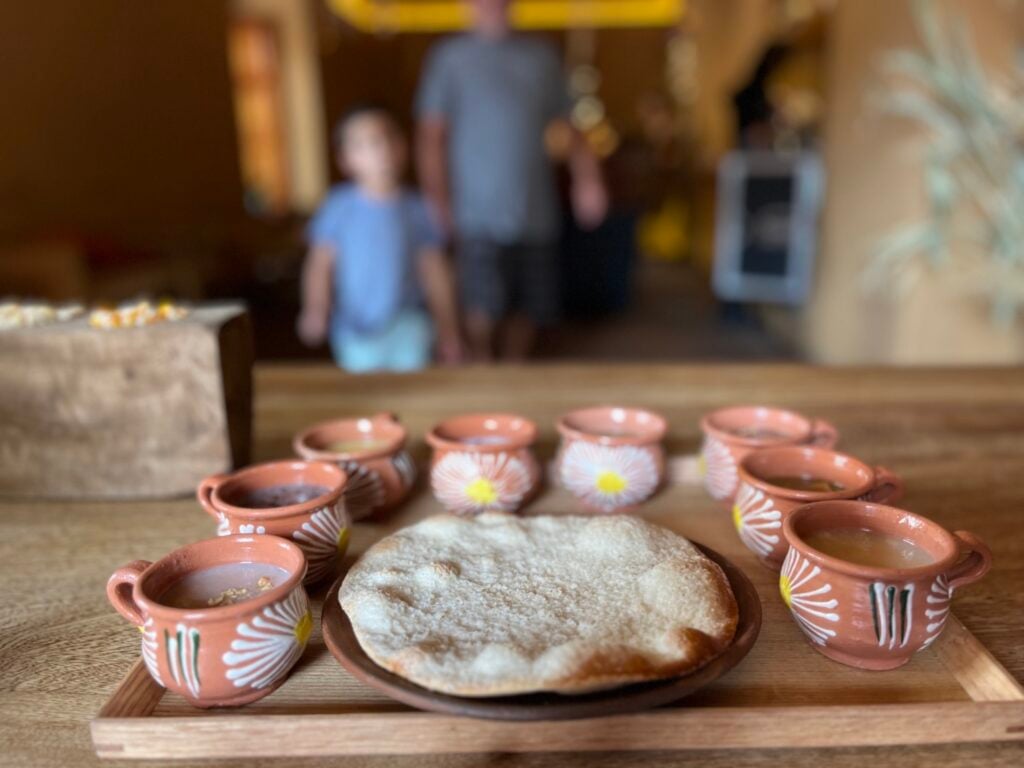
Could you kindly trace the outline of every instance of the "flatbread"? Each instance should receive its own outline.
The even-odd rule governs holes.
[[[676,676],[697,669],[723,650],[734,635],[739,613],[724,572],[685,539],[665,529],[631,516],[522,516],[488,513],[471,518],[440,514],[392,534],[371,547],[349,571],[338,594],[363,651],[380,666],[430,690],[462,696],[479,697],[549,691],[580,693],[624,684]]]

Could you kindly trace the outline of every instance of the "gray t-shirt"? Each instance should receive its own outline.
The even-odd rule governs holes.
[[[418,92],[417,112],[420,117],[442,117],[447,123],[449,134],[449,174],[455,223],[461,236],[494,240],[503,243],[550,241],[557,236],[560,216],[553,172],[545,151],[544,130],[552,120],[566,114],[570,105],[565,78],[554,50],[539,40],[513,34],[499,40],[488,40],[472,35],[460,35],[441,42],[431,51]]]

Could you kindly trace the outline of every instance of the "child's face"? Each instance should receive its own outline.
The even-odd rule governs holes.
[[[339,158],[343,168],[358,184],[392,185],[400,180],[405,160],[405,147],[398,130],[387,116],[371,113],[354,116],[345,129]]]

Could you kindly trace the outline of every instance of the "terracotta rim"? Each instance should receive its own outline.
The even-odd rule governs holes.
[[[286,460],[253,465],[237,471],[226,476],[216,484],[211,495],[211,501],[216,509],[234,517],[266,520],[304,514],[322,506],[336,502],[342,496],[348,477],[347,473],[331,462],[323,461]],[[223,499],[222,491],[224,487],[259,474],[269,468],[297,472],[310,470],[325,473],[328,481],[323,484],[331,488],[328,492],[305,502],[280,507],[262,508],[255,508],[236,506]]]
[[[925,517],[897,507],[853,500],[834,500],[808,503],[795,509],[783,521],[783,534],[786,542],[811,560],[828,569],[853,577],[871,579],[908,579],[919,578],[948,571],[960,557],[960,545],[954,535],[937,523]],[[833,557],[811,547],[800,535],[797,528],[809,520],[835,513],[852,513],[864,519],[866,528],[876,528],[869,523],[873,519],[890,519],[894,517],[906,517],[915,521],[921,528],[929,530],[935,539],[940,540],[946,553],[931,563],[911,568],[889,568],[861,565]]]
[[[828,449],[797,445],[780,445],[760,449],[749,454],[742,459],[739,465],[739,474],[742,481],[776,497],[809,502],[851,499],[862,496],[875,486],[876,472],[871,466],[860,460],[847,454]],[[791,455],[799,453],[811,460],[816,456],[839,457],[849,462],[853,470],[866,473],[866,479],[857,486],[845,487],[841,490],[823,492],[793,489],[773,485],[752,470],[750,466],[773,455]]]
[[[174,550],[150,565],[139,577],[132,589],[133,598],[144,614],[167,620],[182,620],[211,622],[227,619],[233,619],[260,611],[265,607],[284,598],[303,582],[307,569],[305,556],[297,545],[281,537],[266,534],[256,535],[243,534],[218,537],[194,542]],[[243,545],[254,545],[269,552],[276,550],[284,554],[276,560],[269,558],[263,562],[289,571],[289,575],[282,583],[252,599],[230,605],[205,608],[183,609],[165,605],[145,593],[147,582],[167,569],[175,570],[181,563],[189,561],[189,553],[199,550],[214,551],[212,558],[220,564],[247,563],[255,560],[216,554],[217,550],[238,549]],[[192,569],[177,568],[183,576]],[[292,559],[292,567],[281,563],[288,559]]]
[[[511,413],[475,413],[456,416],[445,420],[435,425],[426,435],[426,441],[432,448],[466,452],[491,453],[528,448],[535,442],[537,434],[536,424],[530,419]],[[497,432],[503,427],[516,434],[501,433],[503,441],[499,443],[471,444],[460,438],[449,436],[454,432],[464,430],[480,436],[490,431]],[[472,429],[468,426],[475,422],[485,423],[492,422],[496,425],[490,429]]]
[[[637,407],[609,405],[576,409],[562,415],[556,422],[556,428],[563,437],[613,446],[622,445],[647,445],[662,441],[667,433],[668,425],[666,419],[656,412]],[[635,433],[618,435],[601,435],[588,430],[584,427],[572,422],[592,416],[597,416],[610,411],[610,420],[627,422],[646,419],[648,423],[640,427]],[[640,429],[650,430],[647,434],[639,434]],[[617,413],[622,415],[620,419],[615,418]]]
[[[723,442],[753,447],[779,446],[803,443],[812,437],[814,429],[814,422],[806,416],[791,410],[769,406],[746,405],[723,407],[705,415],[700,422],[701,429],[706,433],[713,435]],[[715,422],[735,411],[745,410],[775,413],[794,420],[801,425],[800,431],[783,440],[750,438],[738,436],[719,426]]]
[[[407,440],[407,430],[396,420],[389,423],[374,422],[377,416],[329,420],[318,423],[303,430],[293,439],[293,450],[307,460],[316,460],[333,461],[342,460],[365,461],[389,456],[404,447]],[[347,452],[332,452],[315,446],[311,440],[318,432],[329,432],[351,426],[355,427],[357,431],[361,422],[373,423],[374,425],[370,432],[383,431],[395,431],[396,434],[380,438],[387,441],[385,446],[371,450]]]

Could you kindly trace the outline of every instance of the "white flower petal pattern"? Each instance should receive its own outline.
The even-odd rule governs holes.
[[[811,641],[822,646],[826,645],[828,640],[836,636],[836,630],[828,625],[838,623],[839,617],[837,610],[839,604],[837,599],[826,597],[832,590],[832,585],[817,578],[821,573],[820,567],[812,564],[795,549],[790,548],[780,574],[780,592],[798,625]]]
[[[385,498],[385,492],[383,482],[377,472],[362,465],[355,461],[342,461],[339,466],[349,475],[344,487],[345,508],[353,521],[365,518],[374,512],[376,508],[383,505]]]
[[[433,468],[431,474],[431,483],[435,496],[449,510],[459,514],[474,514],[486,511],[515,511],[529,490],[531,482],[530,473],[525,464],[517,458],[504,453],[475,453],[452,451],[443,456]]]
[[[266,533],[266,529],[264,525],[246,524],[242,524],[238,526],[239,534],[254,534],[262,535]]]
[[[222,512],[218,512],[218,519],[217,536],[226,536],[231,534],[231,525],[227,516]]]
[[[336,558],[347,546],[349,534],[349,524],[344,501],[340,498],[337,503],[320,508],[311,518],[292,534],[292,538],[300,547],[306,556],[308,569],[305,581],[310,584],[318,581],[332,572]]]
[[[733,522],[741,539],[752,551],[761,556],[769,556],[780,541],[779,531],[782,527],[781,512],[775,508],[772,498],[762,491],[746,483],[741,483],[733,509]]]
[[[940,574],[931,585],[929,592],[925,599],[926,637],[922,645],[922,649],[931,645],[939,636],[943,630],[949,614],[953,590],[944,574]]]
[[[565,449],[560,464],[560,478],[563,485],[586,503],[603,511],[611,511],[619,507],[634,505],[648,498],[656,489],[658,482],[657,465],[649,450],[633,446],[602,446],[580,440],[572,440]]]
[[[286,675],[303,652],[312,629],[312,620],[308,597],[304,589],[299,587],[282,600],[267,607],[249,622],[240,623],[236,629],[236,638],[232,640],[229,651],[224,653],[222,659],[227,668],[225,674],[235,687],[250,687],[254,689],[261,689],[273,684]]]
[[[735,461],[729,449],[723,442],[712,436],[707,436],[704,442],[701,456],[704,467],[704,483],[709,494],[716,500],[724,500],[730,498],[735,491],[738,483],[738,475]]]
[[[159,685],[164,686],[158,664],[158,653],[159,645],[157,637],[157,632],[154,626],[154,619],[150,616],[145,622],[141,628],[142,632],[142,640],[141,644],[142,656],[145,665],[150,674]]]

